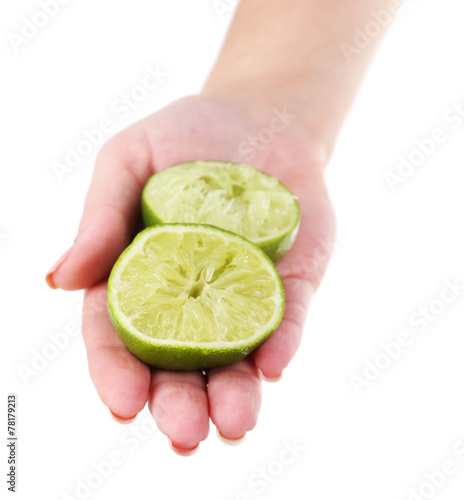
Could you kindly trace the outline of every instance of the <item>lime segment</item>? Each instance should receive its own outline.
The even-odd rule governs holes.
[[[274,265],[262,250],[247,240],[235,234],[211,226],[191,224],[167,224],[149,228],[141,232],[123,253],[113,268],[108,284],[108,302],[110,317],[117,331],[131,352],[150,365],[177,370],[197,369],[234,363],[252,351],[276,329],[282,317],[284,306],[284,294],[281,280]]]
[[[247,165],[231,163],[206,161],[198,161],[177,165],[161,171],[150,178],[144,189],[142,197],[142,212],[146,226],[162,223],[195,223],[210,224],[236,233],[259,245],[275,261],[290,249],[296,237],[299,223],[300,213],[296,197],[280,182],[275,178]]]

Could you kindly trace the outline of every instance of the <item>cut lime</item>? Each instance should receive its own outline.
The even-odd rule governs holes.
[[[243,358],[267,338],[278,326],[282,318],[285,300],[281,279],[274,265],[265,253],[251,242],[235,234],[212,226],[192,224],[165,224],[143,230],[120,257],[114,266],[108,282],[108,300],[109,314],[115,328],[129,350],[139,358],[150,365],[173,370],[191,370],[231,364]]]
[[[299,225],[300,211],[296,197],[277,179],[254,168],[243,164],[206,161],[198,161],[177,165],[161,171],[150,178],[145,186],[142,197],[142,213],[146,225],[150,226],[162,223],[195,223],[210,224],[237,233],[255,243],[261,248],[275,261],[290,249],[296,237]]]

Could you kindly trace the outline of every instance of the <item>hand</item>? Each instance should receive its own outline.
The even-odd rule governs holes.
[[[88,357],[90,375],[101,399],[119,422],[130,422],[147,404],[160,430],[167,435],[174,450],[182,454],[191,454],[208,434],[210,416],[224,440],[238,440],[256,425],[261,399],[261,379],[277,380],[294,355],[299,345],[309,303],[322,278],[334,240],[335,222],[323,179],[324,149],[305,129],[295,117],[278,126],[273,137],[263,134],[254,147],[244,148],[242,143],[268,127],[273,114],[272,106],[239,98],[202,95],[183,99],[133,125],[109,141],[99,153],[78,234],[73,246],[47,276],[48,285],[68,290],[86,289],[84,307],[83,334]],[[298,196],[301,208],[301,222],[299,234],[293,247],[277,264],[286,292],[286,309],[281,325],[256,351],[239,363],[202,372],[172,372],[150,368],[129,352],[113,328],[106,309],[106,280],[115,261],[141,227],[140,204],[141,191],[150,174],[175,164],[194,160],[220,160],[247,163],[277,177]],[[246,157],[239,154],[246,149]]]

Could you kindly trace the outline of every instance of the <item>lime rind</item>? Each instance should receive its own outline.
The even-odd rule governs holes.
[[[282,318],[285,302],[282,281],[273,263],[261,249],[241,236],[213,226],[193,224],[170,224],[146,229],[137,235],[133,242],[120,256],[111,273],[108,284],[108,306],[110,318],[116,330],[130,351],[146,363],[166,369],[187,370],[206,368],[234,363],[248,354],[264,341],[277,327]],[[177,234],[185,235],[189,233],[204,235],[205,239],[212,236],[222,239],[230,245],[236,245],[238,249],[242,248],[248,252],[248,258],[256,257],[257,261],[269,278],[274,289],[272,296],[273,305],[271,313],[262,324],[255,325],[252,334],[248,334],[243,338],[215,341],[210,338],[207,342],[186,340],[191,338],[192,331],[181,332],[186,336],[183,340],[172,338],[157,338],[142,332],[140,328],[134,327],[134,321],[122,310],[120,297],[122,276],[130,264],[132,259],[152,237],[160,238],[164,234]],[[245,311],[251,297],[247,297],[248,301],[243,304]],[[138,304],[144,303],[138,297],[134,297]],[[185,303],[192,298],[180,297]],[[177,257],[173,255],[173,262],[178,265]],[[185,254],[186,262],[193,257]],[[247,321],[239,317],[239,323]],[[213,271],[209,270],[210,279],[213,275]],[[209,261],[215,260],[211,254]],[[213,330],[218,325],[213,325]],[[175,294],[175,290],[170,291]]]
[[[197,161],[176,165],[154,174],[145,185],[142,196],[142,214],[146,226],[167,223],[196,223],[209,224],[237,233],[255,243],[267,253],[274,262],[290,249],[297,235],[300,217],[300,209],[296,196],[276,178],[247,165],[232,163],[209,161]]]

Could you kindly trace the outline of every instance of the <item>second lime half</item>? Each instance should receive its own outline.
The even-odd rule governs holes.
[[[177,165],[161,171],[150,178],[145,186],[142,197],[142,211],[145,224],[149,226],[164,223],[192,223],[209,224],[238,234],[257,244],[274,262],[285,254],[291,247],[297,235],[300,218],[300,210],[296,196],[277,179],[254,168],[243,164],[209,161],[197,161]]]

